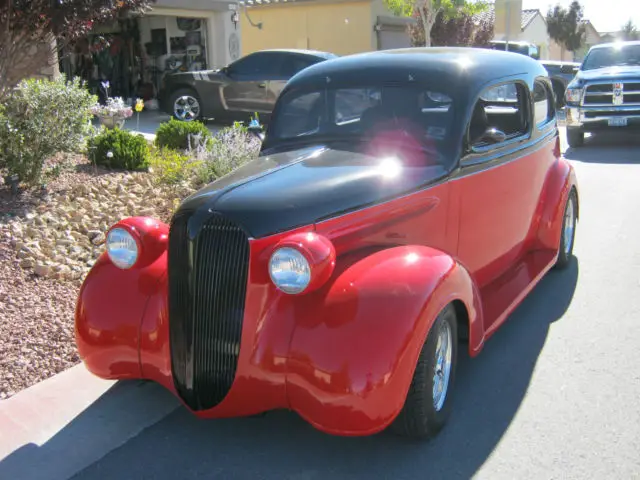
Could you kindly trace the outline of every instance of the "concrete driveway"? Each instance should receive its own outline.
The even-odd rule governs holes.
[[[640,410],[637,402],[640,392],[639,322],[640,316],[640,246],[640,139],[629,136],[608,135],[587,140],[587,147],[565,152],[577,169],[581,190],[581,221],[578,226],[574,261],[566,272],[550,272],[491,340],[477,359],[463,357],[457,382],[454,412],[449,425],[436,440],[427,444],[404,441],[388,433],[362,438],[338,438],[317,432],[291,412],[275,412],[259,418],[198,421],[159,386],[147,383],[99,383],[105,392],[93,403],[79,391],[82,412],[38,444],[26,444],[0,461],[0,478],[149,479],[395,479],[570,479],[640,479]]]

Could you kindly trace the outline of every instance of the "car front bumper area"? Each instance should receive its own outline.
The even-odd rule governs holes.
[[[297,299],[279,292],[272,284],[264,263],[272,246],[289,233],[249,241],[249,261],[243,312],[236,316],[233,310],[236,293],[226,288],[235,278],[223,278],[219,286],[209,283],[206,275],[195,272],[194,295],[188,303],[179,303],[189,283],[181,283],[181,273],[171,269],[171,260],[182,260],[171,248],[151,265],[141,269],[122,270],[114,266],[104,254],[85,279],[76,309],[76,341],[80,355],[89,371],[100,377],[110,379],[146,379],[160,384],[172,392],[189,411],[202,418],[242,417],[279,409],[293,410],[317,429],[326,433],[347,436],[371,435],[385,429],[400,411],[411,379],[414,357],[403,353],[408,349],[419,353],[421,335],[414,335],[408,347],[402,335],[379,335],[368,340],[376,354],[364,353],[360,339],[370,333],[371,318],[381,307],[375,302],[362,303],[359,299],[367,297],[354,289],[348,296],[340,285],[333,289],[333,297],[320,291]],[[406,309],[420,311],[419,305],[401,299],[391,306],[394,313]],[[234,262],[234,251],[227,245],[218,259],[230,265]],[[216,308],[206,308],[213,293],[218,294]],[[180,310],[195,307],[188,319]],[[237,244],[240,257],[245,254],[240,240]],[[405,315],[405,319],[413,325],[415,316]],[[326,329],[327,317],[336,325]],[[236,274],[241,269],[231,267],[228,272]],[[384,339],[383,345],[376,345],[375,338]],[[217,259],[204,259],[212,266]]]
[[[610,106],[612,107],[568,105],[566,108],[566,124],[568,128],[585,132],[595,132],[605,130],[640,130],[640,105]]]

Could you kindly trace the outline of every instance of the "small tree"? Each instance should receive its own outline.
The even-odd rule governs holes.
[[[476,24],[473,16],[466,13],[462,13],[458,16],[453,18],[446,18],[443,12],[438,14],[434,24],[431,29],[431,45],[436,46],[486,46],[494,35],[494,26],[493,22],[487,21],[482,21]],[[411,32],[414,45],[424,45],[424,31],[419,19],[417,24],[413,26]]]
[[[111,20],[126,11],[143,11],[151,0],[0,0],[0,101],[6,96],[7,92],[21,80],[38,74],[44,67],[57,65],[57,51],[88,33],[95,23]]]
[[[487,3],[483,0],[479,0],[475,2],[464,0],[384,0],[385,4],[389,10],[398,16],[416,17],[422,30],[422,38],[424,38],[424,46],[431,47],[431,30],[439,15],[445,20],[455,18],[462,14],[473,15],[482,11],[487,8]]]
[[[622,39],[628,41],[639,40],[640,36],[636,27],[630,18],[622,27],[621,31]]]
[[[558,4],[554,7],[549,9],[546,19],[547,21],[547,30],[550,37],[560,45],[562,58],[564,55],[564,49],[574,53],[583,45],[586,33],[586,27],[582,24],[583,14],[583,8],[577,0],[574,0],[567,10]]]

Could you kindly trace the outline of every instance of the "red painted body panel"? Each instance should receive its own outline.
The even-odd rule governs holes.
[[[384,429],[395,417],[402,406],[415,366],[417,356],[435,316],[449,302],[457,300],[464,304],[469,325],[469,353],[477,356],[486,340],[556,261],[564,201],[576,182],[572,167],[554,151],[554,144],[547,142],[536,153],[478,174],[461,177],[388,202],[288,232],[250,241],[250,267],[237,376],[226,398],[216,408],[196,413],[202,417],[242,416],[278,408],[292,408],[313,425],[326,432],[343,435],[367,435]],[[126,223],[141,232],[142,249],[153,244],[153,254],[129,270],[119,270],[104,255],[93,268],[81,289],[76,316],[76,332],[79,352],[91,371],[104,378],[149,378],[174,392],[169,351],[166,263],[167,257],[162,242],[168,226],[130,218]],[[321,235],[320,249],[306,252],[313,261],[330,271],[308,294],[286,296],[269,281],[268,260],[275,247],[283,241],[301,241],[309,231]]]

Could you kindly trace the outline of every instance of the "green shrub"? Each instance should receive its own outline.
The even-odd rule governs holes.
[[[130,133],[129,131],[118,128],[112,129],[105,129],[90,140],[91,158],[97,164],[106,166],[110,168],[133,170],[142,170],[148,167],[150,156],[150,150],[146,140],[142,135]]]
[[[236,122],[233,126],[224,128],[217,133],[206,146],[197,150],[196,157],[200,162],[198,174],[200,181],[206,183],[229,173],[245,163],[257,157],[261,146],[261,141],[253,134],[240,122]]]
[[[163,122],[157,130],[156,135],[155,145],[160,148],[169,148],[177,150],[186,150],[190,148],[189,135],[200,136],[201,141],[207,142],[211,137],[211,133],[203,123],[195,121],[193,122],[186,122],[180,121],[172,117],[169,122]]]
[[[161,183],[169,185],[174,185],[190,179],[199,163],[187,154],[166,148],[152,150],[150,160],[150,166],[154,177]]]
[[[54,81],[39,79],[31,79],[23,81],[9,94],[0,109],[0,168],[19,176],[21,182],[32,185],[42,182],[44,161],[59,152],[68,153],[81,152],[86,135],[90,134],[92,130],[91,122],[92,116],[90,109],[97,101],[97,97],[91,94],[77,78],[68,82],[61,78]]]

